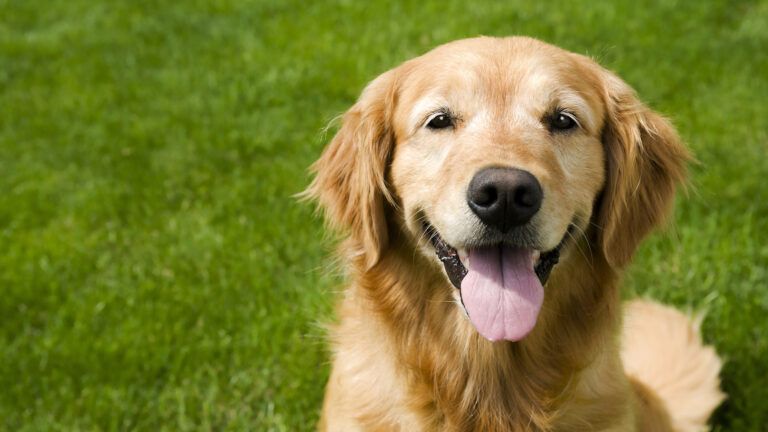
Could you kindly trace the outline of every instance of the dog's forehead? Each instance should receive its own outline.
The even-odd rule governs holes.
[[[594,118],[587,121],[594,124],[601,115],[599,91],[595,77],[582,64],[585,60],[566,51],[537,41],[483,38],[444,45],[412,61],[402,79],[401,107],[407,112],[400,113],[410,125],[423,119],[424,114],[441,108],[473,110],[502,109],[522,107],[536,111],[551,108],[553,103],[562,103]]]
[[[560,73],[556,62],[535,53],[523,53],[511,51],[501,51],[497,53],[460,50],[443,54],[443,51],[417,59],[404,81],[404,91],[419,94],[458,91],[462,90],[478,93],[513,94],[525,89],[539,87],[555,83]]]

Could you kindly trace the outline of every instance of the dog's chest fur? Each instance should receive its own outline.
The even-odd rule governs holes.
[[[387,270],[360,272],[355,283],[348,289],[339,311],[342,320],[334,332],[335,359],[325,407],[346,411],[367,430],[514,431],[543,430],[604,430],[627,430],[632,423],[629,394],[612,332],[603,320],[613,320],[617,301],[615,289],[570,290],[557,286],[567,279],[572,284],[592,285],[596,282],[592,276],[572,274],[565,278],[568,269],[578,269],[583,263],[564,263],[547,287],[556,301],[544,314],[529,342],[492,344],[481,338],[451,300],[450,292],[437,275],[422,270],[430,265],[392,254],[383,260],[379,267]],[[594,320],[574,315],[574,311],[594,314]],[[411,275],[409,280],[394,280],[393,275]],[[343,430],[340,425],[327,424],[327,430]],[[423,265],[421,272],[402,267]],[[582,292],[577,299],[568,292]],[[557,317],[557,325],[547,326]]]

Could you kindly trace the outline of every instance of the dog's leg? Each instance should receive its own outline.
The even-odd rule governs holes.
[[[318,432],[348,431],[352,432],[365,430],[355,417],[355,413],[351,413],[345,403],[342,397],[343,390],[338,374],[332,371],[327,385],[322,412],[318,427]]]

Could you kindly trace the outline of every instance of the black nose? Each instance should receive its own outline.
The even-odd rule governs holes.
[[[483,169],[475,174],[469,185],[467,200],[470,208],[484,223],[505,232],[512,228],[527,223],[539,209],[541,205],[543,194],[540,184],[536,178],[529,172],[514,168],[501,168],[495,167]]]

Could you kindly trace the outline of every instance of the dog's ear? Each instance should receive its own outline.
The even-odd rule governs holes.
[[[652,229],[664,222],[672,206],[677,185],[685,180],[686,165],[691,157],[673,127],[666,119],[651,110],[638,100],[633,89],[612,73],[603,70],[604,96],[607,108],[603,137],[607,167],[606,185],[597,210],[598,243],[609,265],[617,269],[627,265],[640,242]]]
[[[394,134],[391,124],[393,107],[396,101],[395,72],[389,71],[378,77],[367,86],[357,102],[343,115],[341,128],[312,167],[315,177],[304,195],[317,200],[324,211],[327,220],[333,228],[344,230],[350,234],[355,248],[354,254],[363,254],[365,264],[369,268],[377,263],[388,242],[387,224],[385,218],[385,206],[391,204],[392,198],[388,191],[386,176],[390,157],[394,144]]]

